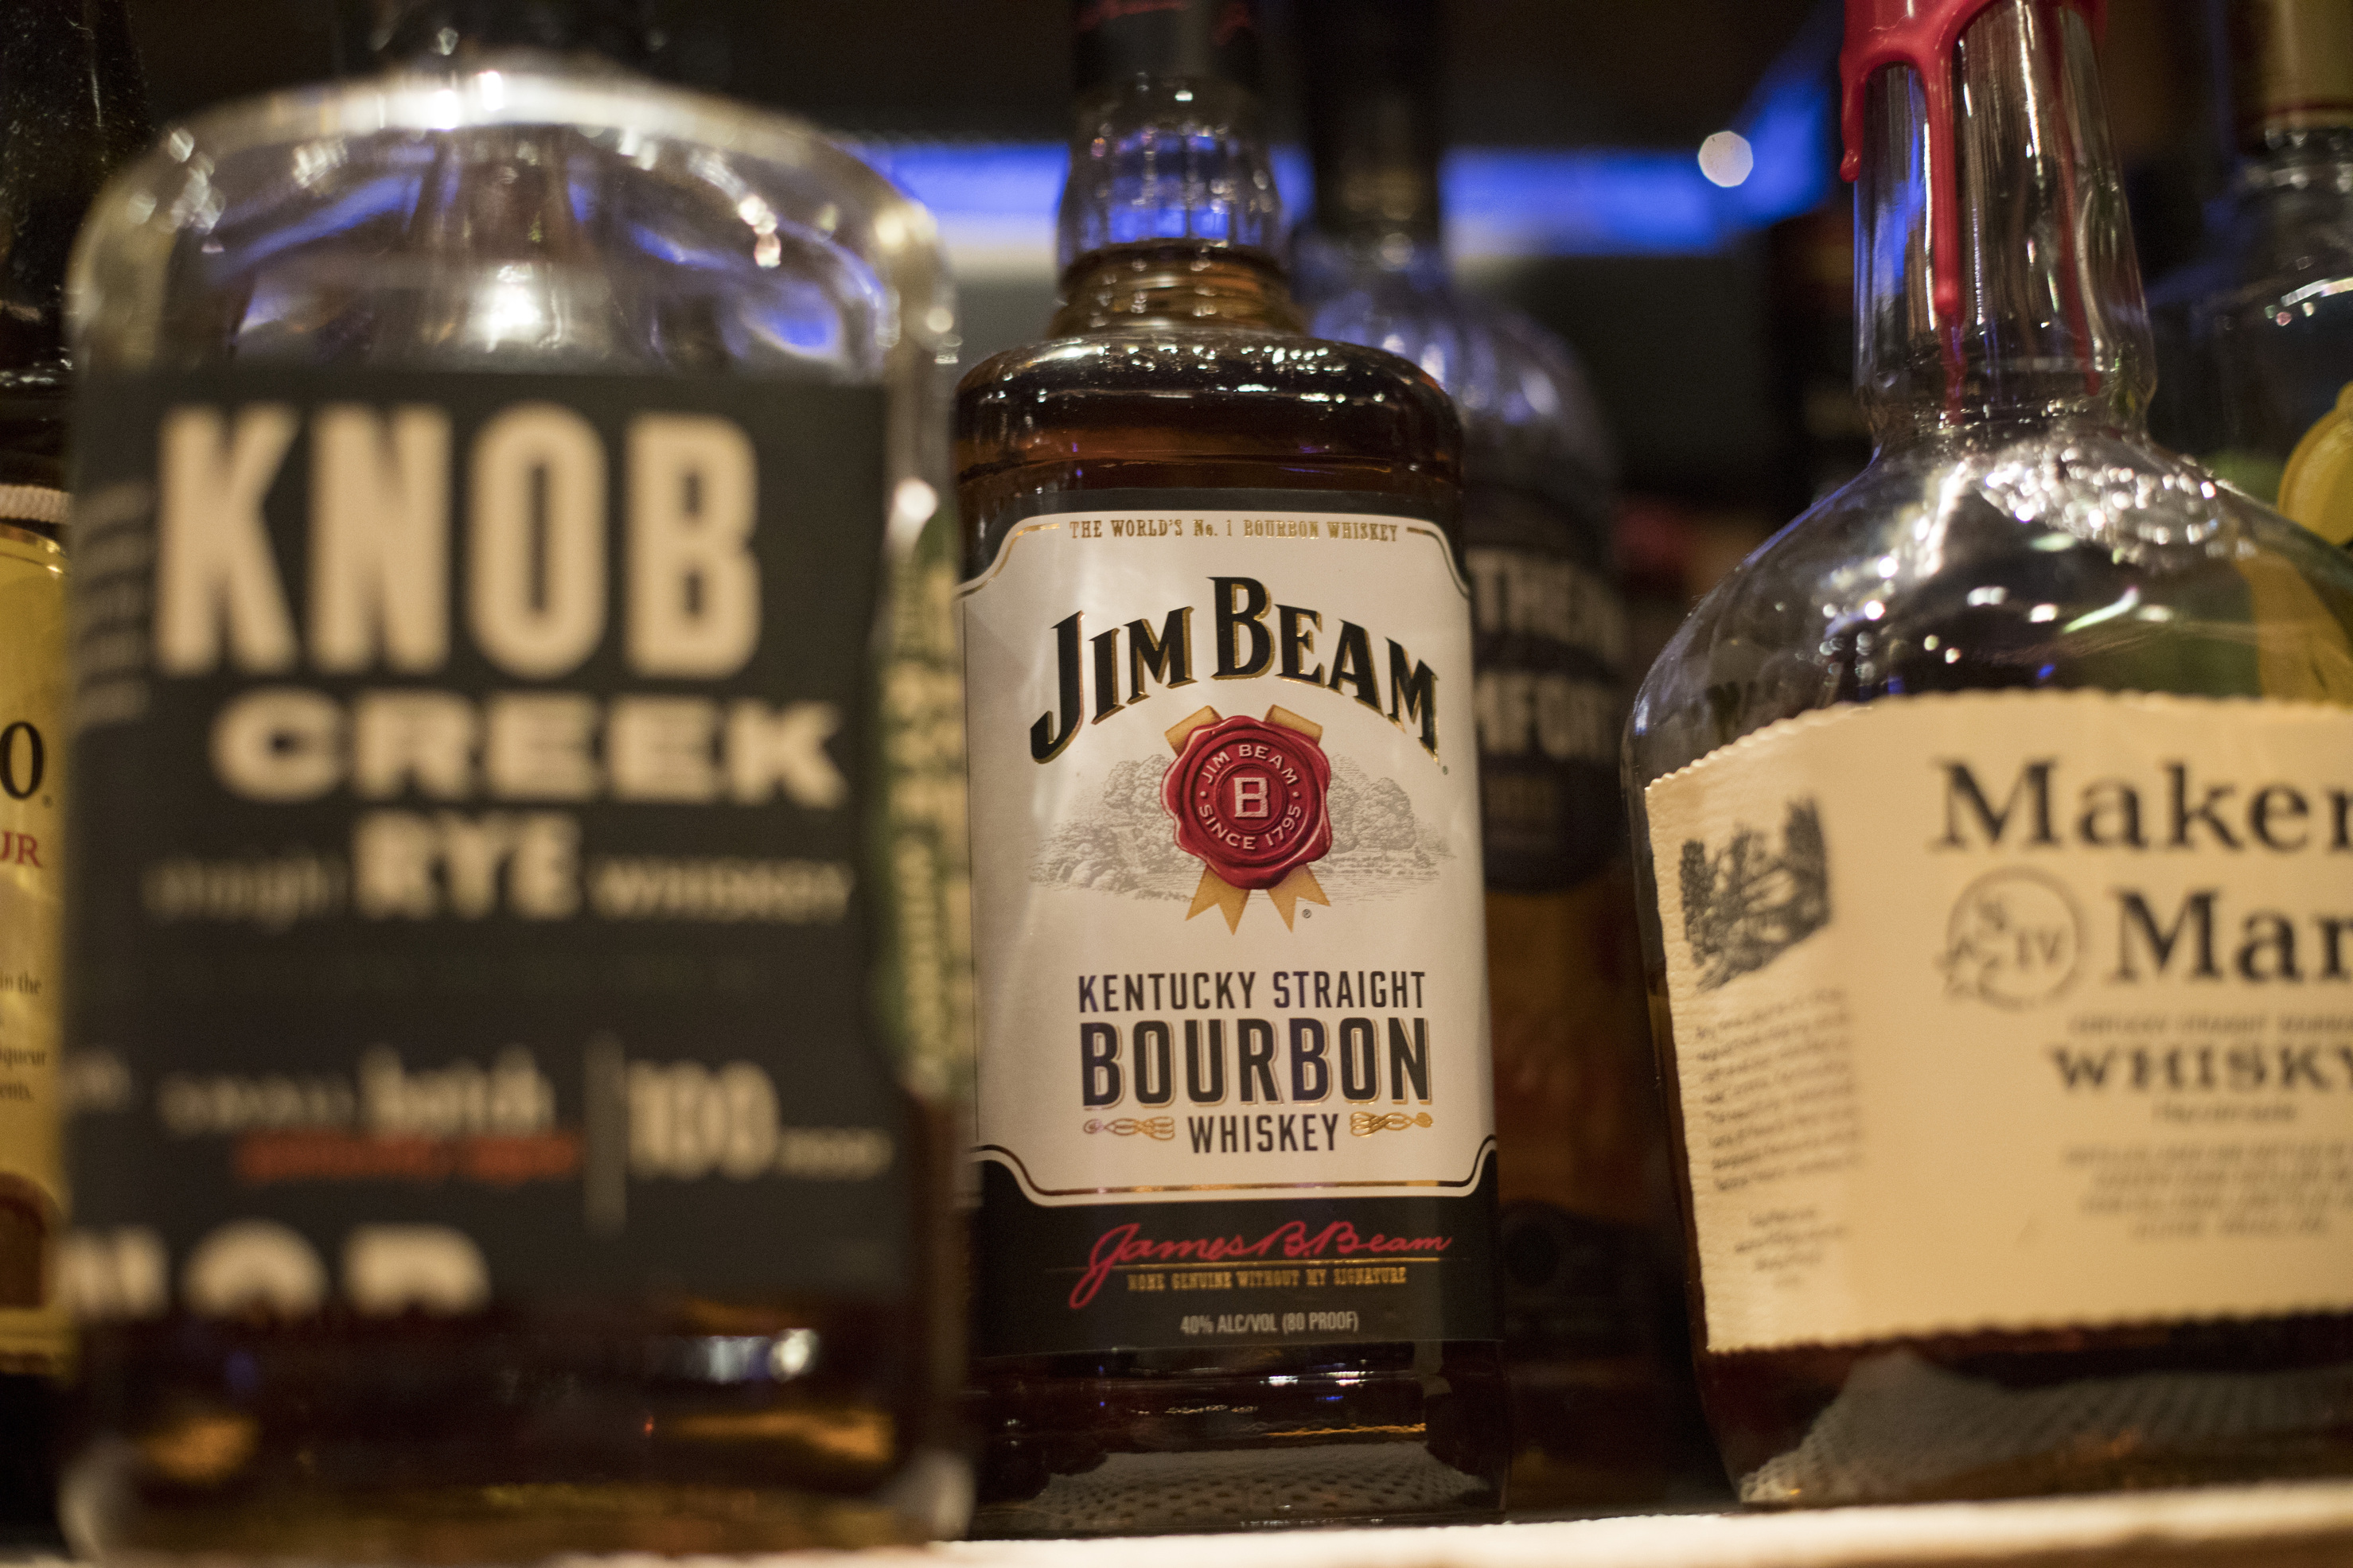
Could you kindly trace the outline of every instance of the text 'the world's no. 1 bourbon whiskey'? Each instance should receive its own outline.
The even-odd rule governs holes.
[[[1457,526],[1460,433],[1443,393],[1409,364],[1376,351],[1306,339],[1272,255],[1279,212],[1251,103],[1256,34],[1248,7],[1201,3],[1134,13],[1078,5],[1080,124],[1062,216],[1064,301],[1047,342],[987,361],[959,389],[957,464],[968,550],[964,600],[979,996],[976,1355],[987,1439],[980,1526],[997,1533],[1075,1533],[1475,1514],[1496,1508],[1507,1454],[1494,1292],[1493,1124],[1487,1059],[1469,595]]]

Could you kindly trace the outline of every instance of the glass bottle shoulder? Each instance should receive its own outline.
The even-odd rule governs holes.
[[[1556,479],[1563,467],[1575,470],[1572,482],[1604,489],[1614,481],[1614,449],[1582,367],[1567,343],[1521,313],[1459,290],[1443,272],[1359,266],[1346,268],[1303,268],[1301,293],[1312,331],[1322,336],[1376,346],[1418,364],[1447,391],[1461,417],[1473,468],[1494,469],[1499,482],[1524,482],[1540,474]]]
[[[1379,350],[1252,327],[1183,324],[1162,320],[1058,337],[1002,353],[970,371],[956,392],[955,459],[971,569],[988,560],[1011,512],[1053,494],[1116,489],[1328,489],[1395,495],[1457,532],[1462,437],[1453,407],[1438,384],[1414,365]]]
[[[1936,691],[2036,687],[2289,698],[2353,706],[2353,558],[2143,438],[2112,428],[2059,426],[2027,432],[1947,434],[1889,453],[1759,548],[1703,600],[1651,669],[1629,724],[1628,769],[1643,784],[1767,724],[1820,708]]]
[[[895,350],[951,341],[953,316],[944,261],[927,213],[803,123],[546,55],[514,54],[449,70],[414,69],[253,100],[179,124],[102,192],[78,248],[71,290],[84,362],[97,370],[195,365],[231,359],[306,363],[566,365],[879,380]]]
[[[1313,441],[1343,442],[1355,437],[1420,435],[1419,447],[1447,451],[1456,444],[1456,417],[1444,392],[1422,370],[1395,355],[1358,344],[1250,328],[1153,323],[1052,338],[998,353],[966,374],[956,394],[960,429],[1026,427],[1060,421],[1089,425],[1114,405],[1139,400],[1166,413],[1168,399],[1194,400],[1202,411],[1245,417],[1255,426],[1270,420]],[[1171,420],[1180,433],[1195,422]]]

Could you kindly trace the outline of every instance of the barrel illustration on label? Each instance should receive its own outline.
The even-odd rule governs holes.
[[[1409,1342],[1493,1338],[1493,1154],[1467,580],[1443,532],[1385,496],[1154,492],[1106,494],[1096,510],[1040,513],[1016,525],[988,568],[965,587],[981,1045],[976,1152],[987,1248],[978,1266],[977,1350],[986,1356],[1235,1344]]]

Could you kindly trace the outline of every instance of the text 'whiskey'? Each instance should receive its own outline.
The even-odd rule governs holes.
[[[1476,1516],[1496,1510],[1508,1453],[1495,1293],[1495,1219],[1469,583],[1459,532],[1460,426],[1437,384],[1388,353],[1305,337],[1276,258],[1281,215],[1254,103],[1257,26],[1251,6],[1187,0],[1147,8],[1077,5],[1078,123],[1061,217],[1064,301],[1043,342],[997,356],[966,376],[956,402],[979,992],[975,1355],[987,1446],[978,1528],[996,1534],[1064,1534]]]
[[[1746,1500],[1790,1505],[2145,1487],[2353,1470],[2353,560],[2145,437],[2151,348],[2092,54],[2094,6],[2050,0],[1852,1],[1845,58],[1848,167],[1857,179],[1861,391],[1879,445],[1871,467],[1760,550],[1703,602],[1638,694],[1629,743],[1652,987],[1687,1198],[1701,1379],[1713,1426]]]

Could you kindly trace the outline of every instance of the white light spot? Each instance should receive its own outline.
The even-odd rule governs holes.
[[[886,531],[887,541],[894,552],[902,554],[912,552],[939,505],[937,490],[921,479],[910,478],[901,480],[894,490]]]
[[[1703,142],[1697,155],[1703,174],[1715,184],[1727,188],[1737,186],[1746,180],[1754,168],[1754,151],[1747,140],[1734,132],[1723,131],[1709,135]]]
[[[790,1380],[807,1369],[815,1357],[818,1346],[818,1336],[813,1330],[793,1329],[777,1337],[772,1342],[769,1355],[771,1375],[777,1381]]]
[[[2054,620],[2058,612],[2057,605],[2050,604],[2033,605],[2027,617],[2031,623],[2045,623]]]

